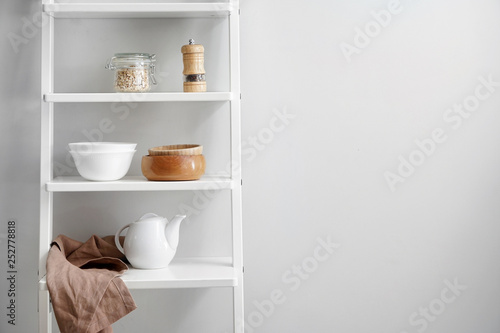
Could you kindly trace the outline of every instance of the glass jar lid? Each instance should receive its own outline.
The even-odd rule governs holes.
[[[130,67],[138,67],[140,66],[145,67],[149,67],[154,69],[155,65],[154,66],[156,54],[142,53],[116,53],[112,58],[108,60],[105,68],[111,70],[119,68]]]

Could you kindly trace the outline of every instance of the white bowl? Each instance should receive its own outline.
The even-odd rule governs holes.
[[[113,142],[78,142],[76,143],[69,143],[68,145],[71,151],[83,153],[95,153],[104,152],[108,153],[115,152],[123,152],[127,151],[129,152],[135,150],[137,143]]]
[[[76,151],[70,151],[78,171],[83,178],[94,181],[112,181],[120,179],[126,175],[130,167],[132,159],[136,151],[132,151],[107,153],[83,153]]]

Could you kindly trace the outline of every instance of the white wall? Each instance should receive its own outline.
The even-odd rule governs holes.
[[[499,132],[500,83],[500,4],[494,0],[418,1],[271,1],[242,1],[241,27],[243,135],[245,288],[247,332],[280,332],[411,333],[416,332],[497,333],[500,329],[500,225],[500,176]],[[13,217],[18,221],[19,287],[17,327],[8,326],[1,310],[0,332],[35,332],[38,201],[40,35],[36,32],[15,52],[8,38],[9,32],[22,36],[23,16],[31,20],[40,1],[4,1],[0,6],[1,58],[4,65],[1,83],[1,155],[0,241],[5,244],[5,222]],[[164,90],[175,90],[180,67],[175,62],[179,47],[194,33],[219,56],[208,61],[214,87],[224,89],[226,45],[219,40],[225,24],[214,22],[155,22],[156,31],[152,40],[139,38],[150,28],[149,23],[117,23],[119,28],[100,22],[63,22],[62,42],[57,48],[59,62],[57,88],[88,90],[107,90],[108,74],[99,67],[108,55],[127,45],[163,54]],[[133,292],[140,308],[115,325],[115,332],[153,331],[222,333],[230,330],[230,290],[216,290]],[[112,199],[106,195],[76,194],[56,196],[56,231],[84,240],[92,233],[108,234],[149,210],[170,216],[176,213],[180,204],[194,199],[189,192],[169,196],[122,194]],[[179,106],[148,105],[132,112],[106,139],[113,140],[137,140],[142,151],[156,142],[139,129],[154,120],[153,131],[164,141],[201,140],[208,147],[227,146],[225,105],[214,103],[202,111],[195,107],[182,114]],[[180,255],[228,253],[229,218],[225,208],[226,194],[219,194],[201,214],[193,216],[182,228]],[[108,104],[91,106],[73,105],[56,109],[56,158],[65,164],[65,143],[82,138],[104,117],[116,116]],[[228,158],[225,149],[208,148],[211,170],[220,170]],[[5,279],[0,277],[0,308],[7,302]],[[82,58],[85,43],[94,40],[99,46]],[[129,41],[118,36],[123,28],[135,33]],[[372,29],[364,39],[357,30]],[[320,245],[331,242],[331,254]],[[2,272],[6,272],[5,258],[0,258]],[[465,104],[461,116],[453,111]],[[75,56],[82,67],[72,66]],[[410,167],[402,159],[420,165]],[[133,166],[130,173],[141,172]]]

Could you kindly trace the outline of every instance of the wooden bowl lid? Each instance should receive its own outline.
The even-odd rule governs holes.
[[[148,149],[149,155],[154,156],[180,155],[201,155],[203,150],[203,146],[195,144],[177,144],[175,145],[169,145],[156,147]]]

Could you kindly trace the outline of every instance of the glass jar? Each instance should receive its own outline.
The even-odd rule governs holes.
[[[151,84],[155,85],[157,84],[154,76],[155,72],[155,54],[141,53],[117,53],[109,60],[105,67],[106,69],[115,71],[114,86],[114,90],[117,92],[148,92],[151,88]]]

